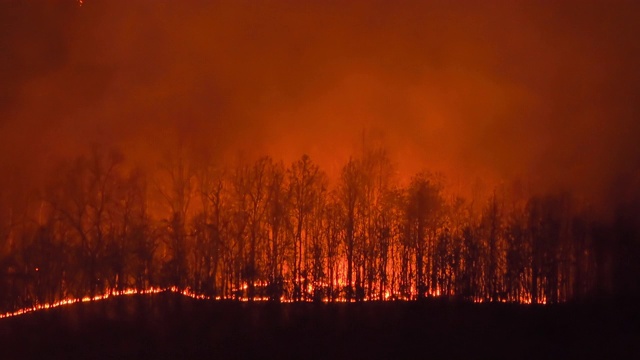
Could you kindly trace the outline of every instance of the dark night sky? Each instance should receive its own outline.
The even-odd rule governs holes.
[[[375,1],[364,2],[326,1],[122,1],[86,0],[82,8],[74,1],[1,1],[0,8],[0,161],[5,183],[25,183],[24,177],[39,179],[48,165],[64,157],[76,156],[94,142],[121,147],[133,162],[155,164],[161,153],[180,143],[228,160],[240,149],[251,154],[268,154],[288,162],[307,152],[331,174],[336,172],[349,156],[360,151],[363,128],[368,142],[389,148],[404,175],[425,168],[443,171],[452,178],[471,183],[474,177],[508,180],[520,177],[542,190],[564,187],[601,197],[639,177],[640,161],[640,44],[640,3],[633,1],[529,1],[525,2]]]

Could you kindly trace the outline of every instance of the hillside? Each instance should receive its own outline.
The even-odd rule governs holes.
[[[228,302],[197,300],[170,293],[112,298],[97,302],[75,304],[7,319],[0,321],[0,346],[3,359],[48,358],[165,358],[169,359],[196,358],[407,358],[422,354],[439,358],[501,357],[518,358],[561,358],[590,357],[627,358],[640,354],[640,329],[637,312],[626,306],[580,306],[570,305],[539,307],[458,303],[443,301],[333,304],[293,303],[288,304]]]

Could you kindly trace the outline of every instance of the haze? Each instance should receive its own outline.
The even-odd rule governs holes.
[[[76,1],[2,1],[0,7],[0,167],[4,173],[0,184],[6,190],[26,184],[39,185],[52,163],[81,154],[94,143],[121,148],[131,162],[154,167],[164,152],[171,152],[179,143],[227,162],[239,153],[269,155],[288,163],[306,153],[331,175],[364,147],[387,147],[397,163],[402,178],[424,169],[442,172],[465,187],[479,178],[489,183],[521,180],[538,190],[567,189],[594,199],[625,197],[640,177],[640,127],[638,106],[640,90],[639,7],[635,1],[496,2],[294,1],[245,2],[85,0],[81,7]]]

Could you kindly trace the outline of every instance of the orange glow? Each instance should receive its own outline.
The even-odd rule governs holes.
[[[168,1],[161,6],[139,2],[77,0],[69,2],[0,2],[0,11],[10,21],[4,26],[2,68],[10,69],[0,90],[0,274],[1,311],[34,305],[17,313],[158,290],[211,300],[350,301],[414,300],[433,297],[459,297],[476,302],[556,303],[587,296],[631,282],[616,279],[640,254],[622,254],[615,241],[601,241],[608,230],[627,220],[630,229],[637,229],[640,195],[640,122],[637,115],[640,81],[633,75],[640,59],[636,43],[638,5],[584,5],[578,13],[560,1],[540,7],[521,3],[503,6],[424,1],[395,3],[279,1],[269,3]],[[186,287],[113,292],[108,288],[147,287],[159,284]],[[39,304],[72,292],[79,298]],[[628,236],[636,231],[615,231],[611,237]]]
[[[0,314],[0,319],[21,315],[36,311],[49,309],[82,302],[88,302],[104,300],[110,297],[143,294],[154,294],[168,291],[177,292],[176,289],[169,289],[151,288],[143,290],[132,289],[128,289],[120,291],[110,291],[104,294],[98,295],[92,298],[88,297],[61,300],[50,304],[40,304],[29,308],[25,308],[3,314]],[[192,294],[183,292],[182,295],[193,297]]]
[[[167,292],[178,294],[198,300],[208,300],[212,301],[229,300],[233,297],[223,298],[219,296],[213,297],[194,292],[189,289],[180,290],[176,287],[170,287],[168,288],[151,288],[142,290],[131,288],[120,291],[114,290],[107,291],[106,293],[92,297],[72,298],[62,300],[48,304],[39,304],[35,306],[21,309],[11,312],[0,314],[0,319],[8,318],[22,315],[38,311],[46,310],[68,305],[80,303],[94,302],[108,299],[113,297],[156,294]],[[238,301],[245,302],[253,301],[262,302],[270,301],[270,298],[265,296],[259,296],[252,299],[246,296],[238,297]],[[499,302],[511,302],[528,305],[532,303],[531,296],[524,296],[511,301],[503,300]],[[412,301],[417,297],[417,293],[412,293],[411,297],[399,297],[398,300],[403,301]],[[333,301],[338,303],[347,302],[347,300],[344,296],[340,296]],[[294,301],[283,296],[279,299],[281,303],[290,303]],[[388,290],[384,292],[384,301],[389,301],[391,294]],[[488,301],[485,299],[479,298],[472,301],[476,303],[483,303]],[[538,304],[546,304],[546,297],[538,300]],[[439,290],[435,290],[432,296],[438,297],[441,296]],[[324,297],[321,302],[328,303],[332,302],[329,298]],[[302,300],[306,302],[312,302],[311,296]],[[312,286],[309,289],[309,295],[312,295]],[[246,288],[246,283],[242,288]],[[368,302],[368,299],[363,300]]]

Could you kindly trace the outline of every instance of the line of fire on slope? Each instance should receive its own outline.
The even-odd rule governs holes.
[[[147,295],[164,293],[168,292],[185,296],[199,300],[210,300],[214,301],[229,300],[233,300],[245,302],[256,301],[273,301],[275,300],[267,296],[259,296],[251,297],[247,296],[247,292],[248,284],[245,283],[236,293],[241,295],[233,297],[229,297],[211,296],[194,292],[189,289],[179,289],[178,287],[160,288],[138,289],[131,288],[122,290],[117,290],[111,289],[102,294],[93,296],[87,296],[80,298],[69,298],[51,303],[41,304],[37,304],[31,307],[22,308],[15,311],[0,314],[0,319],[8,318],[31,313],[37,311],[46,310],[72,304],[105,300],[113,297],[133,295]],[[358,302],[354,299],[349,300],[345,297],[339,297],[334,299],[330,299],[326,297],[319,299],[308,296],[302,298],[301,302]],[[376,299],[373,301],[416,301],[418,298],[415,291],[411,297],[396,296],[386,292],[383,299]],[[511,301],[503,299],[498,302],[504,303],[508,302],[528,305],[532,304],[531,297],[523,297],[523,298]],[[283,297],[275,301],[286,303],[297,302],[294,300]],[[436,298],[443,297],[437,289],[434,293],[429,293],[429,297]],[[488,301],[482,298],[478,298],[470,300],[475,303],[482,303]],[[546,300],[542,299],[538,304],[546,304]],[[265,287],[268,285],[260,283],[257,287]],[[306,289],[311,294],[313,294],[313,288]],[[365,298],[361,301],[370,301]]]

